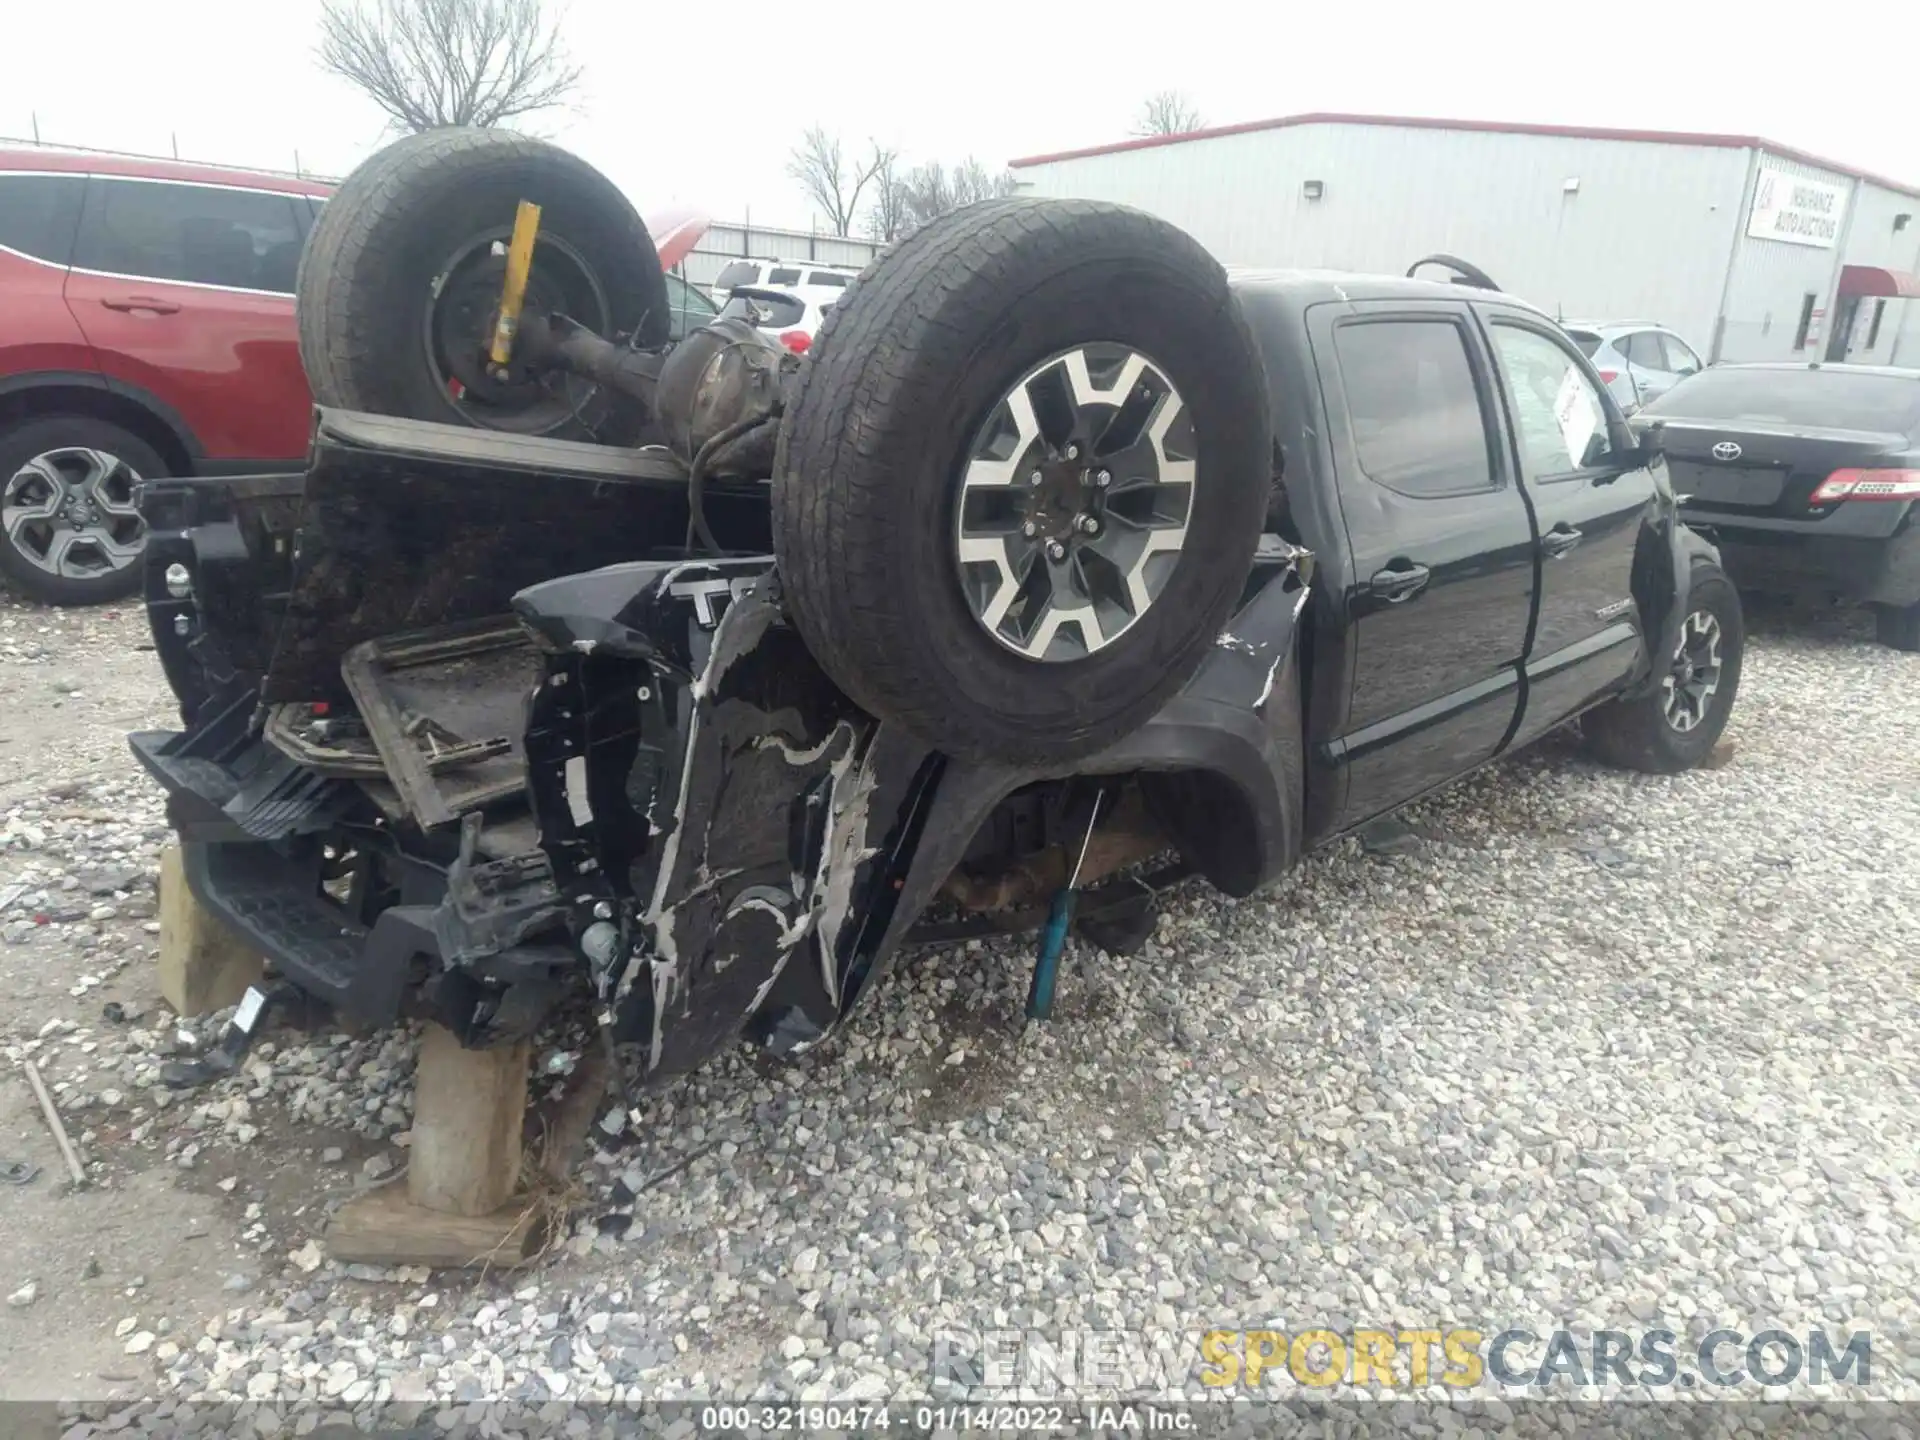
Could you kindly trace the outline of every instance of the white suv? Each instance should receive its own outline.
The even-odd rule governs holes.
[[[1672,331],[1652,322],[1597,322],[1561,321],[1562,327],[1593,363],[1626,414],[1630,414],[1670,390],[1678,382],[1704,368],[1699,356]]]
[[[710,292],[716,304],[724,307],[735,287],[772,288],[800,294],[821,304],[831,304],[859,273],[853,268],[782,260],[739,260],[728,263],[711,285]]]

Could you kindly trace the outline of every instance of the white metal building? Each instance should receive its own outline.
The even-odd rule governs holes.
[[[862,269],[882,247],[876,241],[855,237],[843,237],[812,232],[723,222],[711,225],[679,268],[689,282],[703,288],[711,284],[727,264],[737,259],[788,260]]]
[[[1400,273],[1423,255],[1440,252],[1470,260],[1508,291],[1566,318],[1654,321],[1670,326],[1713,360],[1845,359],[1857,363],[1920,363],[1920,192],[1756,138],[1334,114],[1308,114],[1011,161],[1025,194],[1106,199],[1140,206],[1180,224],[1226,263]]]

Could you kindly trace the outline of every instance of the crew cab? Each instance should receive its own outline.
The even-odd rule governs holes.
[[[1224,273],[1170,226],[1118,207],[1014,198],[918,231],[853,285],[804,359],[726,318],[669,347],[597,343],[555,322],[568,363],[647,402],[669,444],[630,451],[322,406],[304,474],[153,484],[147,604],[185,728],[133,736],[134,752],[165,788],[193,891],[301,988],[375,1020],[425,1013],[474,1045],[523,1036],[570,993],[586,995],[646,1078],[682,1072],[740,1035],[780,1056],[804,1051],[841,1022],[905,944],[978,927],[1024,929],[1073,894],[1082,935],[1119,949],[1137,940],[1153,887],[1138,867],[1163,854],[1231,896],[1251,895],[1326,843],[1575,719],[1603,759],[1658,773],[1700,764],[1728,721],[1742,662],[1741,610],[1711,547],[1680,523],[1659,454],[1641,447],[1580,350],[1541,312],[1484,286],[1320,273]],[[1090,250],[1119,257],[1115,274],[1080,276]],[[1153,666],[1144,712],[1117,694]],[[890,606],[848,604],[872,578],[876,570]],[[823,532],[802,512],[825,495],[837,503]],[[1036,303],[1035,274],[1077,275]],[[1177,642],[1195,622],[1208,627],[1189,662]],[[863,622],[895,641],[865,652]],[[944,694],[951,666],[974,694]]]

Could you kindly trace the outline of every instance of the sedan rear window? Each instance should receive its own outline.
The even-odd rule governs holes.
[[[1889,375],[1834,369],[1706,368],[1642,408],[1641,416],[1770,423],[1806,427],[1911,434],[1920,426],[1920,376]]]

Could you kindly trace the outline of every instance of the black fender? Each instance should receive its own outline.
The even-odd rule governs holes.
[[[530,794],[576,944],[625,1034],[643,1043],[649,1076],[684,1073],[741,1032],[776,1055],[800,1054],[836,1027],[888,968],[897,949],[993,810],[1022,786],[1079,775],[1141,775],[1160,824],[1193,865],[1228,894],[1245,895],[1289,868],[1302,853],[1303,729],[1297,643],[1307,592],[1299,551],[1256,570],[1241,608],[1189,685],[1144,726],[1092,757],[1041,769],[955,760],[861,711],[827,679],[785,617],[777,574],[766,557],[688,563],[631,563],[536,585],[517,595],[514,608],[547,655],[547,678],[532,699],[526,738]]]
[[[1237,898],[1248,895],[1290,869],[1303,853],[1304,727],[1298,648],[1307,590],[1298,552],[1282,570],[1270,574],[1237,613],[1192,681],[1145,725],[1104,750],[1071,765],[1035,769],[990,762],[943,762],[930,794],[915,797],[924,814],[896,816],[895,834],[918,836],[911,852],[892,868],[898,890],[877,933],[866,926],[848,957],[845,1003],[849,1009],[872,979],[885,974],[895,951],[993,810],[1024,785],[1078,775],[1141,773],[1156,817],[1189,862],[1218,889]],[[905,745],[901,764],[926,764]]]
[[[1639,698],[1657,686],[1664,672],[1663,661],[1674,653],[1689,606],[1695,565],[1703,562],[1718,568],[1722,562],[1718,548],[1679,518],[1678,508],[1666,475],[1664,459],[1656,462],[1656,498],[1641,526],[1632,569],[1631,588],[1641,616],[1646,645],[1640,672],[1622,693],[1622,698]]]

